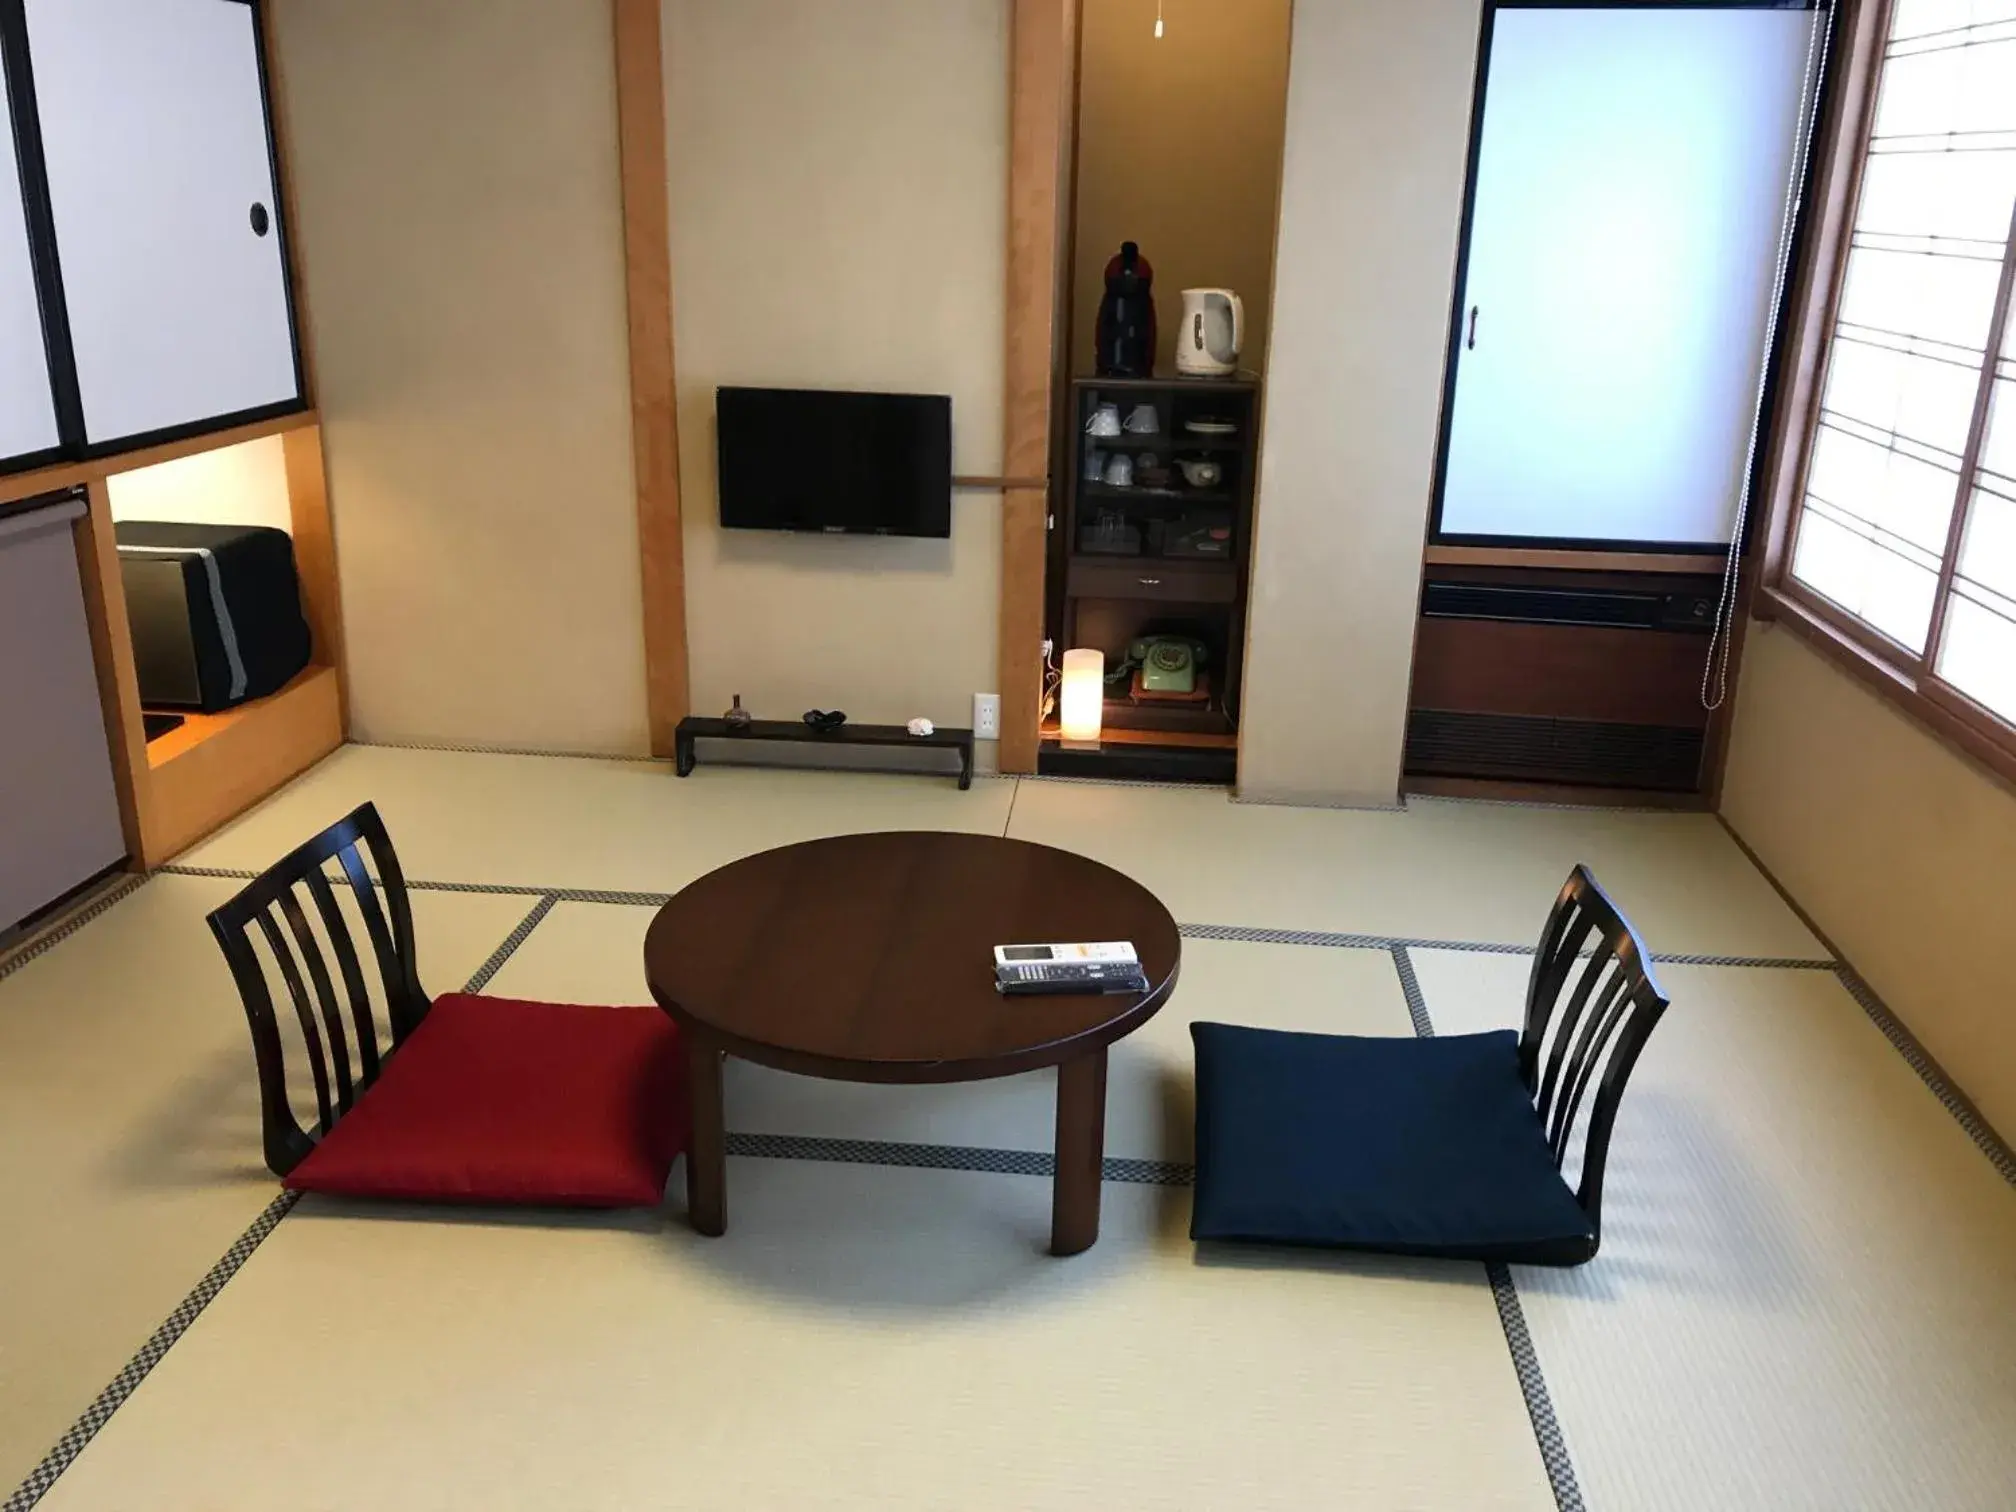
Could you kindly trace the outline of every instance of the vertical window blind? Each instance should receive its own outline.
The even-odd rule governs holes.
[[[2002,719],[2016,724],[2016,324],[2010,317],[2012,275],[2016,275],[2016,0],[1895,0],[1828,355],[1828,366],[1792,543],[1790,578],[1880,643],[1909,672],[1935,679]]]

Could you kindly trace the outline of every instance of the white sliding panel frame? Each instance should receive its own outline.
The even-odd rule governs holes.
[[[60,262],[88,442],[95,447],[297,402],[301,397],[254,12],[246,0],[26,0],[25,7]]]
[[[53,450],[59,443],[59,429],[31,256],[27,216],[11,126],[12,101],[4,69],[0,69],[0,464]]]
[[[1494,9],[1464,274],[1458,303],[1436,539],[1673,546],[1726,546],[1733,531],[1766,349],[1781,234],[1802,122],[1809,55],[1823,17],[1809,9],[1677,6]]]

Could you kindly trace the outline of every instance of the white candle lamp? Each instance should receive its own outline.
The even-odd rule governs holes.
[[[1071,649],[1064,653],[1059,707],[1062,743],[1069,748],[1096,748],[1100,742],[1105,684],[1103,652],[1097,649]]]

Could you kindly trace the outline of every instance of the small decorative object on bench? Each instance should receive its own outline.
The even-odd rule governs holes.
[[[656,1206],[686,1138],[685,1069],[679,1031],[657,1008],[604,1008],[452,994],[430,1001],[417,979],[413,922],[400,865],[375,809],[367,803],[279,862],[208,917],[244,1000],[258,1067],[266,1161],[289,1189],[367,1198],[588,1207]],[[307,1060],[317,1117],[313,1136],[296,1121],[288,1080],[289,1055]],[[255,927],[277,967],[299,1027],[283,1038],[265,970],[251,940]],[[349,919],[351,911],[362,923],[383,1001],[374,1005]],[[359,850],[368,850],[375,883]]]
[[[733,735],[742,742],[772,741],[789,744],[859,747],[929,747],[953,752],[959,757],[957,776],[962,790],[970,788],[973,772],[973,731],[969,728],[938,727],[920,735],[907,726],[844,724],[822,729],[801,721],[755,720],[738,729],[731,729],[725,720],[688,717],[680,722],[675,733],[675,770],[680,778],[690,775],[698,761],[697,740]]]
[[[1668,1002],[1651,975],[1644,945],[1585,868],[1578,866],[1557,900],[1532,966],[1523,1030],[1433,1038],[1348,1037],[1193,1023],[1197,1073],[1196,1170],[1192,1239],[1231,1239],[1551,1265],[1580,1264],[1598,1252],[1603,1177],[1612,1128],[1627,1077]],[[1579,1173],[1571,1186],[1563,1162],[1574,1144],[1580,1145]]]
[[[831,734],[842,728],[846,723],[846,717],[843,711],[826,711],[815,709],[806,711],[802,717],[805,725],[820,734]]]
[[[744,708],[739,692],[733,696],[732,707],[722,715],[722,722],[730,733],[745,733],[754,722],[752,714]]]

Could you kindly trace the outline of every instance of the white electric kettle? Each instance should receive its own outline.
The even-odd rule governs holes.
[[[1225,289],[1197,288],[1182,290],[1183,314],[1177,337],[1175,362],[1178,373],[1191,376],[1226,376],[1236,372],[1243,339],[1243,304],[1237,294]]]

